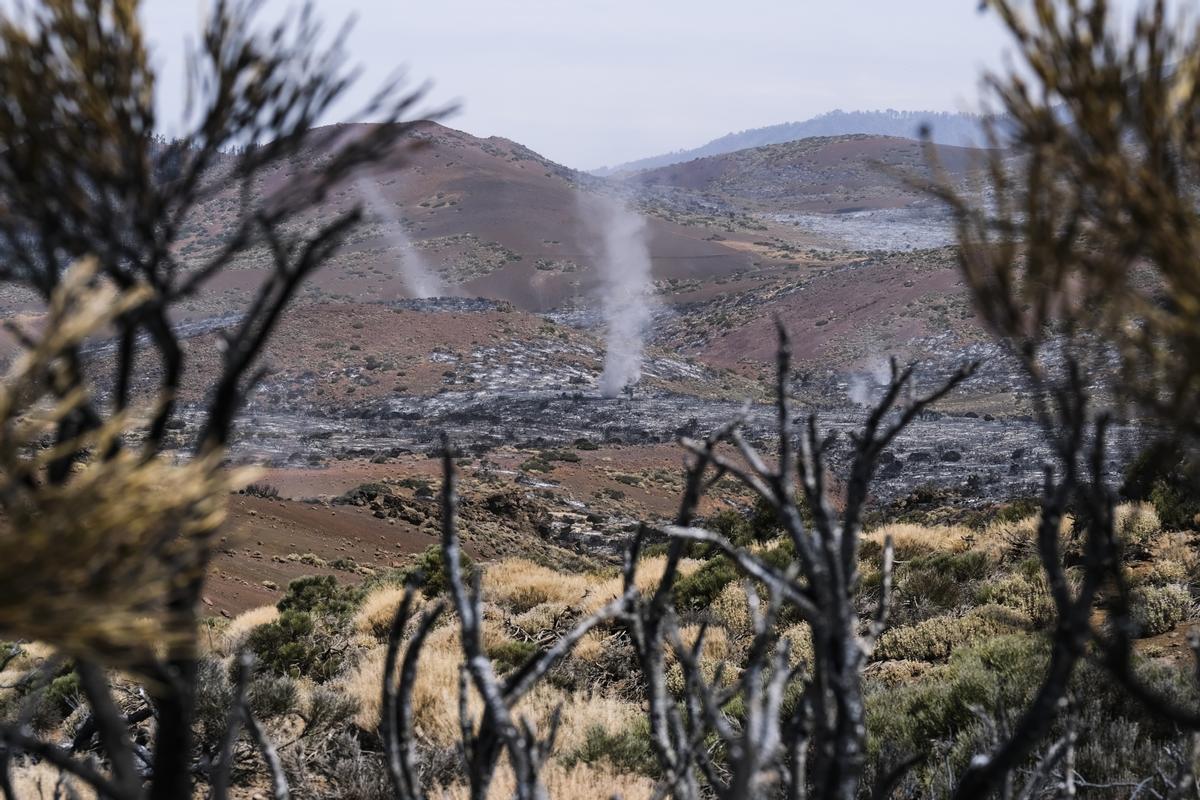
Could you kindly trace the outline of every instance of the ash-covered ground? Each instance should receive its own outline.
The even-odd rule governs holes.
[[[482,343],[466,353],[430,352],[427,359],[448,366],[446,384],[432,396],[398,393],[363,400],[334,409],[313,403],[305,385],[325,377],[314,373],[288,379],[267,379],[245,412],[233,446],[233,458],[276,466],[313,467],[354,458],[383,462],[412,453],[434,453],[444,430],[459,447],[478,456],[503,446],[534,450],[569,445],[583,438],[597,445],[640,446],[672,442],[683,436],[701,437],[737,415],[744,415],[746,431],[768,451],[774,450],[774,407],[766,402],[749,403],[731,394],[703,396],[669,388],[675,383],[719,383],[721,374],[695,361],[658,352],[648,357],[643,369],[643,387],[620,399],[603,399],[596,388],[597,370],[580,364],[598,364],[603,352],[588,344],[547,339],[530,342]],[[957,406],[955,412],[929,412],[898,437],[882,463],[874,493],[881,502],[901,497],[922,484],[961,490],[966,497],[992,501],[1038,493],[1051,454],[1041,430],[1030,416],[980,414]],[[862,426],[878,375],[810,371],[795,383],[794,413],[799,422],[815,411],[822,430],[839,434],[829,462],[836,475],[846,467],[851,453],[850,434]],[[974,345],[958,352],[941,341],[929,341],[921,348],[940,355],[921,374],[920,384],[929,387],[958,364],[981,359],[982,365],[967,391],[1011,390],[1020,373],[994,346]],[[1109,476],[1115,479],[1137,444],[1137,430],[1116,426],[1110,437]],[[494,309],[496,304],[483,300],[404,301],[429,313]],[[187,438],[200,409],[183,408],[184,427],[174,432],[181,442]],[[193,323],[197,332],[211,327]]]

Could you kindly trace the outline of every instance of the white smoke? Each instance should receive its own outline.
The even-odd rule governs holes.
[[[418,299],[443,296],[445,292],[440,280],[428,264],[420,250],[414,246],[394,212],[393,207],[382,195],[375,183],[365,178],[359,178],[354,185],[374,215],[380,218],[384,230],[384,234],[392,248],[400,251],[399,275],[409,295]]]
[[[873,402],[879,388],[888,384],[891,374],[890,360],[879,356],[873,356],[866,366],[866,371],[854,374],[850,379],[847,392],[848,398],[852,403],[862,406],[867,406]]]
[[[599,388],[603,397],[618,397],[622,390],[637,383],[641,375],[645,333],[651,319],[653,291],[651,276],[651,264],[644,219],[616,198],[596,196],[584,200],[584,217],[598,236],[600,243],[597,264],[601,285],[601,306],[606,325],[606,351],[604,368],[599,380]]]

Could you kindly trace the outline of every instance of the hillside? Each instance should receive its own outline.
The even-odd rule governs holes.
[[[358,203],[368,202],[368,219],[308,287],[306,301],[347,301],[393,299],[412,296],[400,275],[409,240],[440,286],[432,293],[507,300],[527,310],[544,310],[588,293],[593,287],[592,269],[599,236],[579,197],[600,189],[603,182],[554,163],[519,144],[499,137],[479,138],[429,121],[416,126],[410,136],[424,145],[406,154],[403,163],[380,167],[328,197],[321,214],[339,213]],[[655,218],[648,221],[647,235],[656,277],[683,279],[704,278],[743,270],[751,265],[747,254],[705,237],[704,232]],[[238,205],[230,192],[215,197],[195,217],[182,256],[199,258],[216,248]],[[225,295],[198,312],[224,310],[256,281],[269,260],[264,248],[241,259],[216,288]],[[263,178],[262,192],[306,164],[298,162]],[[315,163],[328,154],[310,151],[304,159]],[[345,136],[355,136],[357,126],[345,125]]]
[[[715,202],[734,200],[751,204],[755,210],[770,212],[848,212],[928,204],[928,197],[903,182],[904,175],[922,176],[928,173],[927,156],[921,143],[901,138],[855,134],[846,136],[810,138],[711,156],[642,172],[625,179],[631,184],[652,189],[682,190],[704,195]],[[953,175],[963,175],[983,162],[984,152],[970,148],[938,146],[935,153],[943,168]]]
[[[981,128],[982,120],[978,115],[947,112],[917,111],[898,111],[889,109],[884,111],[831,111],[806,120],[750,129],[725,135],[698,147],[641,159],[593,171],[598,175],[620,175],[654,169],[699,158],[733,152],[739,150],[815,137],[831,137],[852,134],[865,134],[918,139],[923,128],[927,127],[933,143],[965,147],[979,146],[985,139]]]

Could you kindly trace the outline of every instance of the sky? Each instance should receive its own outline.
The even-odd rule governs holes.
[[[362,78],[328,122],[349,120],[375,87],[401,68],[415,83],[431,81],[428,109],[456,102],[460,110],[444,122],[479,136],[504,135],[572,168],[589,169],[698,145],[729,132],[808,118],[833,109],[978,111],[982,71],[1004,66],[1009,41],[995,14],[980,12],[977,0],[476,0],[314,0],[315,9],[332,31],[352,13],[357,21],[348,38],[350,57],[363,69]],[[173,120],[181,115],[185,42],[194,41],[208,3],[203,0],[143,0],[142,15],[159,73],[160,118]],[[297,11],[297,2],[267,0],[258,18],[265,24]]]

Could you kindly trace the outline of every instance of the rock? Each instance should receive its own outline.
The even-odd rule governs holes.
[[[269,590],[274,591],[278,590],[278,584],[273,581],[269,580],[262,581],[262,585]]]
[[[876,475],[881,479],[888,479],[898,477],[902,472],[903,467],[902,462],[894,459],[892,461],[882,464]]]

